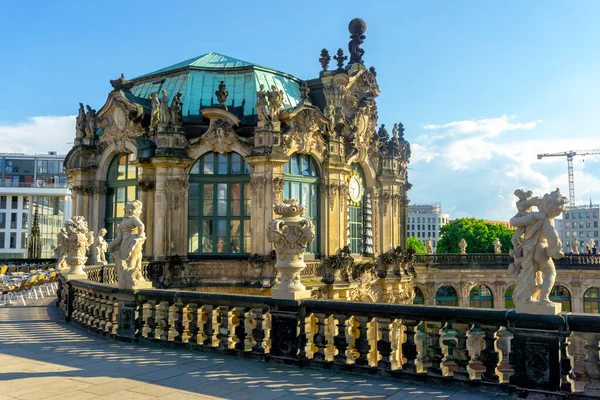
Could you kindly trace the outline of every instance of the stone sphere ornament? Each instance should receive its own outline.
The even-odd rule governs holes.
[[[355,18],[350,21],[350,22],[348,26],[349,32],[353,35],[359,35],[357,36],[363,35],[366,31],[366,22],[360,18]]]

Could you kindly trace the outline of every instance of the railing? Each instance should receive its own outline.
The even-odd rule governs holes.
[[[585,394],[600,395],[600,316],[566,314],[551,316],[517,314],[510,311],[316,300],[293,301],[257,296],[217,294],[149,289],[136,291],[118,289],[113,286],[85,281],[66,281],[61,278],[59,307],[66,319],[97,333],[124,340],[164,343],[200,350],[204,349],[238,356],[316,367],[442,383],[456,383],[503,391],[524,391],[541,390],[567,396],[574,390],[571,359],[569,355],[570,337],[578,334],[587,342],[585,367],[588,377]]]
[[[46,182],[41,183],[33,182],[10,182],[12,181],[2,182],[0,180],[0,187],[31,188],[68,188],[70,184],[66,183],[44,183]]]
[[[514,261],[511,256],[507,254],[473,253],[459,254],[438,253],[440,254],[415,254],[413,257],[415,265],[434,266],[463,266],[467,265],[471,266],[492,267],[496,267],[499,265],[507,266]],[[595,265],[600,265],[600,255],[592,255],[580,254],[578,255],[565,255],[563,259],[554,260],[555,265],[559,268],[570,268],[589,267],[596,269]]]

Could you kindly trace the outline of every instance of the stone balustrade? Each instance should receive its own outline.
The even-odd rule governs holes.
[[[457,266],[463,266],[467,265],[485,268],[498,268],[498,266],[507,266],[514,261],[511,256],[507,254],[479,253],[456,254],[454,253],[439,253],[435,254],[415,254],[413,257],[414,264],[432,267]],[[556,268],[561,269],[589,269],[587,268],[597,269],[600,264],[600,255],[589,255],[581,254],[573,255],[565,255],[565,257],[554,261]]]
[[[122,290],[110,285],[81,280],[68,281],[61,279],[59,307],[65,319],[97,333],[121,340],[154,342],[278,362],[441,383],[456,383],[502,391],[527,391],[540,390],[567,395],[573,392],[572,361],[569,352],[571,338],[576,335],[585,341],[587,382],[584,390],[587,395],[599,396],[600,370],[600,316],[572,314],[549,316],[517,314],[511,311],[318,300],[288,300],[257,296],[216,294],[154,289]]]

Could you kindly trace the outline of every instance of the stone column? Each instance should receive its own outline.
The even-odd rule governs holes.
[[[154,194],[154,208],[153,223],[154,227],[153,244],[153,255],[155,260],[164,260],[166,257],[166,213],[168,205],[167,203],[166,184],[168,177],[165,170],[162,168],[157,168],[156,183],[156,188]]]
[[[144,257],[152,257],[152,248],[151,244],[153,244],[154,234],[153,230],[154,228],[153,220],[154,208],[154,192],[155,182],[153,177],[149,178],[143,175],[138,182],[139,194],[139,198],[143,205],[142,213],[140,218],[146,226],[146,242],[151,245],[146,245],[144,249]]]
[[[306,289],[300,280],[300,272],[307,266],[304,262],[304,253],[308,243],[315,239],[315,228],[310,220],[301,217],[308,207],[298,205],[298,199],[287,199],[283,204],[275,205],[274,212],[281,217],[271,221],[266,231],[269,242],[274,244],[277,260],[275,267],[281,274],[281,281],[272,289],[271,294],[273,298],[296,300],[311,297],[311,291]]]

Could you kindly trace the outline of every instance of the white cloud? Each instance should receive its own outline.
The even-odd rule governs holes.
[[[436,134],[428,137],[429,140],[440,140],[444,138],[457,136],[474,135],[481,137],[496,137],[505,132],[517,130],[533,130],[537,125],[538,121],[526,122],[510,122],[515,119],[514,115],[511,116],[503,115],[501,117],[495,118],[484,118],[476,120],[466,120],[450,122],[443,125],[429,124],[422,127],[428,131],[435,131]]]
[[[44,154],[50,151],[56,151],[60,154],[65,154],[70,150],[75,134],[75,116],[36,116],[30,118],[27,122],[15,124],[0,124],[0,152],[21,153],[34,154],[32,153]]]

